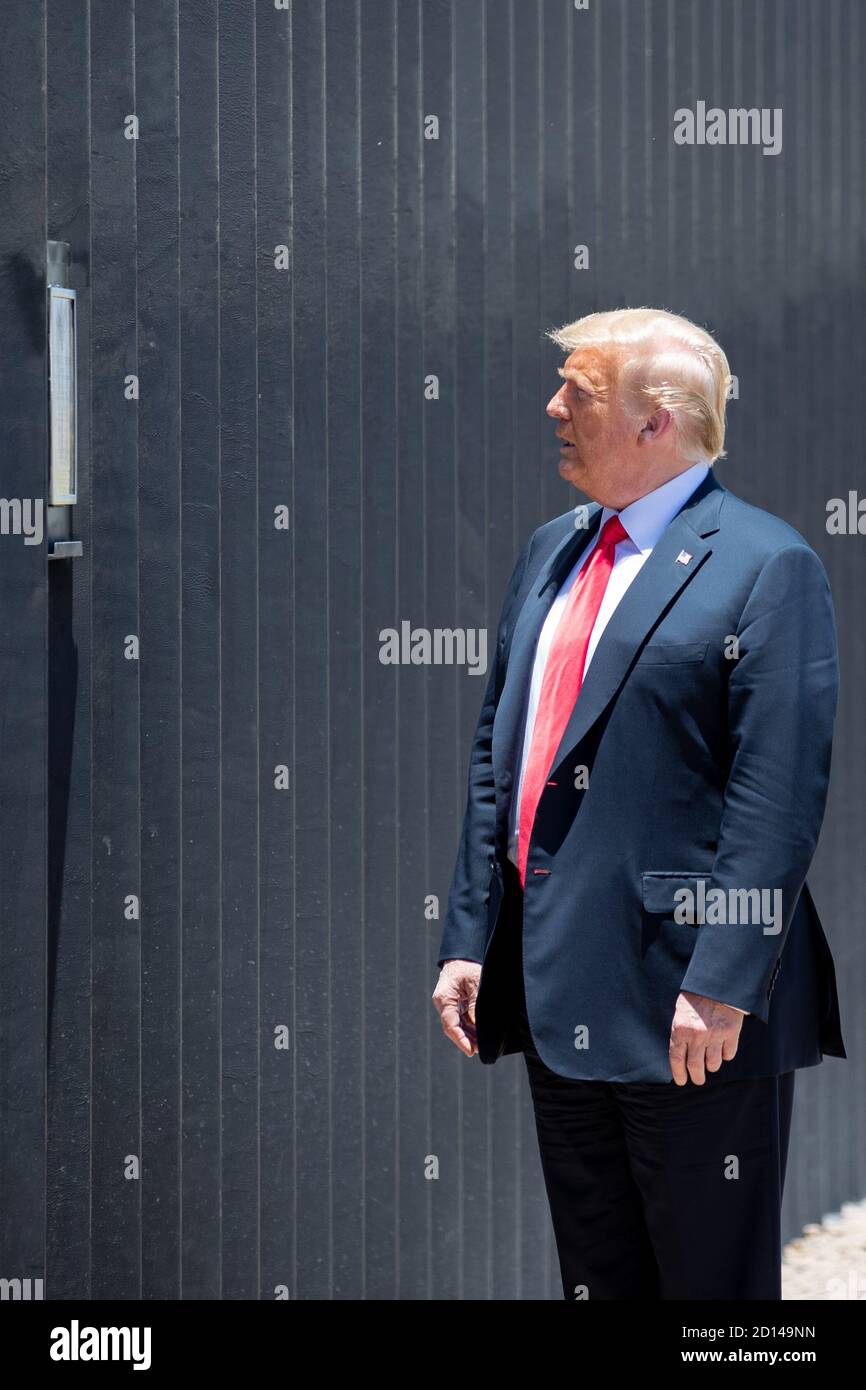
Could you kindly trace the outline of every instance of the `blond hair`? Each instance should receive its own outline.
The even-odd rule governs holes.
[[[726,396],[732,379],[726,354],[708,331],[679,315],[660,309],[641,307],[592,313],[546,334],[567,354],[581,347],[596,347],[609,355],[615,367],[617,388],[623,406],[638,418],[663,407],[671,411],[675,422],[679,451],[686,459],[714,461],[724,456]]]

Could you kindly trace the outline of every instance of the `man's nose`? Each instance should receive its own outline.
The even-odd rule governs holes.
[[[560,419],[564,419],[568,418],[567,408],[564,402],[561,391],[558,391],[550,400],[546,408],[546,412],[551,418]]]

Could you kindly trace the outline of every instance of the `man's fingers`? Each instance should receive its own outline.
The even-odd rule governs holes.
[[[691,1038],[688,1045],[687,1067],[690,1078],[694,1084],[703,1084],[705,1080],[705,1072],[704,1065],[705,1059],[706,1043],[703,1038],[697,1036]]]
[[[685,1040],[680,1038],[674,1033],[671,1038],[669,1050],[669,1059],[673,1080],[679,1085],[685,1085],[688,1079],[686,1066],[687,1044]]]
[[[474,1004],[474,999],[467,1000],[460,1000],[458,1006],[461,1018],[461,1024],[473,1041],[475,1041],[477,1031],[476,1026]]]
[[[472,1057],[477,1051],[477,1040],[475,1010],[475,1002],[480,979],[480,967],[477,963],[455,960],[444,963],[432,1000],[439,1014],[444,1033],[465,1055]]]
[[[686,1029],[673,1029],[669,1049],[669,1061],[673,1079],[679,1085],[684,1085],[690,1077],[694,1084],[703,1084],[705,1080],[705,1064],[706,1042],[704,1038]]]
[[[742,1017],[727,1005],[699,996],[681,994],[678,998],[672,1023],[669,1047],[669,1061],[673,1080],[680,1085],[685,1084],[688,1076],[696,1086],[706,1084],[706,1072],[717,1073],[725,1061],[730,1061],[736,1056]]]
[[[475,1050],[473,1042],[467,1035],[462,1023],[460,1013],[456,1003],[446,1003],[440,1010],[440,1018],[444,1034],[463,1052],[471,1057]]]

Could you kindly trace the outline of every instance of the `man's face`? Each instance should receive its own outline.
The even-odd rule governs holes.
[[[644,427],[647,423],[628,416],[618,398],[616,387],[616,360],[601,349],[585,347],[572,352],[559,372],[563,383],[547,405],[547,413],[556,423],[561,444],[559,470],[564,478],[595,501],[618,510],[649,491],[681,469],[669,463],[670,434],[665,420],[656,420],[649,434]],[[663,434],[668,434],[663,448],[659,448]]]

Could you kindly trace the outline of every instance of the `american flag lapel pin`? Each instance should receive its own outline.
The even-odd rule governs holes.
[[[676,562],[686,566],[692,560],[692,555],[688,552],[682,549],[677,557]]]

